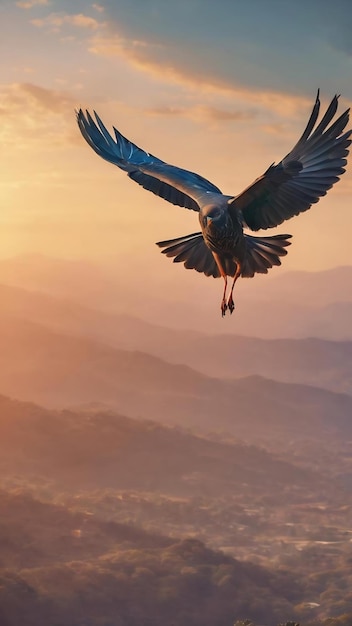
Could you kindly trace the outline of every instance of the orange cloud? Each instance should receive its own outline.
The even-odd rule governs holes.
[[[49,0],[23,0],[25,1],[20,1],[16,2],[16,5],[21,8],[26,9],[30,9],[35,6],[40,5],[47,5],[49,4]]]
[[[206,93],[212,93],[224,95],[242,101],[248,105],[254,105],[268,109],[272,112],[284,117],[292,117],[300,113],[302,107],[310,106],[311,100],[300,95],[293,95],[271,90],[259,90],[241,85],[217,76],[206,69],[195,68],[178,57],[177,51],[170,45],[164,43],[143,41],[129,38],[117,34],[111,35],[98,34],[91,39],[89,49],[94,54],[110,57],[116,56],[124,59],[138,70],[148,73],[151,77],[160,81],[180,84],[195,92],[201,89]]]
[[[47,89],[31,83],[14,83],[7,85],[0,86],[0,96],[1,100],[0,113],[1,122],[0,133],[1,142],[9,147],[17,144],[17,148],[23,149],[36,143],[57,145],[68,143],[70,139],[70,127],[75,103],[72,97],[64,92]]]
[[[18,89],[22,94],[33,102],[36,106],[47,110],[54,113],[61,113],[67,110],[68,106],[72,107],[73,99],[69,96],[62,92],[48,89],[31,83],[26,83],[18,85]]]
[[[34,25],[38,27],[43,27],[47,26],[56,28],[57,29],[61,29],[61,27],[65,25],[69,25],[81,28],[92,30],[96,30],[102,26],[103,26],[103,23],[89,16],[82,14],[65,14],[53,13],[44,18],[32,19],[31,22]]]
[[[197,122],[220,122],[242,121],[252,119],[255,117],[255,112],[247,110],[228,110],[213,106],[198,105],[200,106],[187,107],[170,107],[164,106],[151,108],[144,110],[146,114],[158,116],[159,115],[173,117],[171,116],[185,117]]]

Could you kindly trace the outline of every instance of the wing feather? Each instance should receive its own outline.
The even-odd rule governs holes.
[[[199,211],[198,201],[206,194],[212,193],[221,194],[220,189],[206,179],[197,174],[168,164],[143,150],[126,138],[114,126],[115,141],[95,111],[95,121],[88,111],[84,114],[81,108],[77,113],[77,122],[83,137],[94,151],[104,159],[124,170],[130,178],[147,190],[172,203],[195,211]]]
[[[344,132],[349,119],[349,108],[333,122],[338,106],[338,96],[334,97],[318,125],[316,126],[320,108],[319,91],[316,101],[304,132],[290,153],[277,165],[270,166],[266,172],[241,194],[229,202],[229,211],[234,215],[241,211],[243,223],[253,230],[265,229],[276,226],[286,220],[307,210],[323,196],[339,179],[344,172],[351,142],[351,130]]]

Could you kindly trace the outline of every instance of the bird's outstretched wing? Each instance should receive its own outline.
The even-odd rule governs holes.
[[[116,140],[114,140],[99,117],[94,111],[95,121],[87,110],[85,115],[81,109],[77,113],[77,120],[81,133],[87,142],[99,156],[126,171],[129,177],[146,189],[172,203],[192,210],[199,211],[198,201],[206,194],[213,193],[222,193],[219,189],[209,181],[197,174],[165,163],[161,160],[146,152],[128,140],[114,127]]]
[[[343,132],[349,119],[349,108],[333,122],[338,107],[338,96],[334,97],[320,123],[315,127],[320,109],[319,91],[307,125],[300,139],[290,153],[277,165],[271,165],[266,172],[241,194],[229,202],[229,212],[235,214],[239,211],[242,213],[243,223],[253,230],[265,229],[276,226],[286,220],[307,210],[327,192],[345,171],[346,158],[351,141],[350,136],[352,131]]]

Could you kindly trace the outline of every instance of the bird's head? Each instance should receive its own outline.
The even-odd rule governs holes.
[[[227,213],[225,209],[218,205],[212,204],[203,208],[200,213],[200,220],[204,228],[208,228],[213,226],[216,228],[218,228],[226,225],[227,219]]]

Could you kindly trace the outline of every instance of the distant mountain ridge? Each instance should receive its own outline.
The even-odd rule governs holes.
[[[150,324],[140,319],[124,315],[111,314],[89,308],[69,300],[0,284],[0,319],[11,334],[11,318],[23,321],[23,329],[26,321],[41,325],[43,334],[45,328],[56,333],[89,339],[113,348],[147,353],[174,364],[184,364],[209,376],[220,378],[234,378],[253,375],[259,375],[281,381],[307,384],[352,394],[352,341],[341,342],[318,339],[287,339],[265,340],[229,334],[213,335],[192,331],[175,330]],[[35,335],[35,326],[31,330]],[[37,342],[41,342],[38,334]]]
[[[92,339],[56,332],[32,322],[2,317],[0,325],[0,369],[1,391],[8,395],[61,407],[92,402],[102,402],[129,416],[147,418],[166,423],[177,424],[204,431],[227,431],[233,435],[255,441],[263,438],[292,439],[316,436],[332,436],[343,437],[352,435],[352,396],[307,386],[281,383],[255,376],[234,380],[219,379],[207,376],[183,364],[172,364],[145,353],[116,349]]]
[[[307,481],[317,489],[326,489],[327,485],[319,475],[281,460],[259,448],[238,443],[227,444],[206,439],[182,430],[163,426],[155,422],[131,419],[112,412],[53,411],[31,403],[27,403],[0,396],[0,455],[7,472],[26,475],[29,481],[31,475],[40,474],[63,485],[70,490],[106,488],[143,490],[180,496],[199,495],[216,496],[241,490],[244,483],[253,491],[260,493],[262,489],[277,494],[288,485],[294,485],[304,491]]]
[[[216,333],[233,333],[264,338],[302,338],[311,336],[336,340],[352,340],[352,326],[350,322],[350,315],[352,300],[352,265],[318,272],[286,272],[240,281],[236,289],[236,311],[230,320],[221,320],[216,305],[218,292],[217,282],[197,276],[197,283],[187,280],[182,291],[175,294],[169,288],[172,283],[172,266],[168,280],[163,276],[151,276],[138,283],[138,290],[134,287],[124,270],[125,265],[119,260],[104,265],[99,263],[51,258],[39,255],[27,255],[0,261],[0,283],[48,293],[55,296],[73,299],[83,305],[108,312],[138,316],[157,325],[166,324],[170,327]],[[138,273],[138,268],[131,267],[131,274]]]

